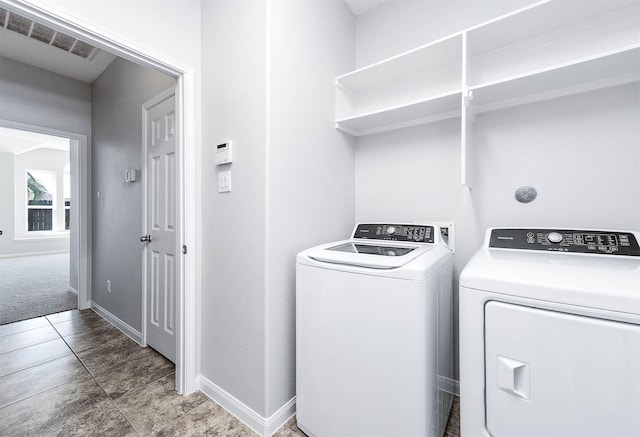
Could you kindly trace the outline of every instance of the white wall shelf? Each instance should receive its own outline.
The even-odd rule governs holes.
[[[638,21],[640,17],[640,1],[630,6],[620,8],[620,2],[586,2],[579,5],[573,2],[554,1],[542,3],[537,7],[524,10],[519,13],[468,31],[469,51],[469,70],[468,85],[472,86],[503,80],[510,77],[535,74],[544,69],[552,70],[554,66],[579,62],[584,59],[595,57],[601,54],[605,57],[611,52],[639,44],[640,32]],[[561,17],[567,22],[563,27]],[[583,18],[583,21],[576,21],[577,17]],[[620,9],[612,9],[615,5]]]
[[[461,69],[462,35],[458,34],[423,46],[336,78],[336,126],[341,129],[354,135],[362,135],[448,118],[460,114],[459,99],[454,97],[461,92]]]
[[[382,110],[362,114],[348,118],[336,120],[336,128],[355,136],[367,135],[441,120],[460,116],[460,91],[452,93],[443,95],[420,101],[410,102],[394,107],[389,107]]]
[[[573,2],[554,0],[545,0],[477,26],[336,78],[336,127],[354,136],[366,135],[461,116],[462,184],[471,186],[471,164],[474,121],[477,113],[559,97],[632,82],[640,81],[640,3],[636,0]]]
[[[554,66],[525,74],[475,86],[469,87],[473,95],[474,112],[479,113],[502,108],[535,102],[622,84],[640,80],[640,44],[603,54],[599,54],[572,62]]]

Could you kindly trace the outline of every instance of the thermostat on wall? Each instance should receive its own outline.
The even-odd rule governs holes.
[[[214,164],[219,165],[233,162],[232,161],[232,141],[226,141],[228,142],[217,145],[214,154]]]

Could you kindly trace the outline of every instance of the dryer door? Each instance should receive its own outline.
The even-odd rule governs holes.
[[[497,302],[490,302],[485,306],[486,414],[488,431],[495,437],[508,436],[634,436],[640,435],[640,331],[640,325],[605,320]]]

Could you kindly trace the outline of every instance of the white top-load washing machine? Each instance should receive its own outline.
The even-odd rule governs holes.
[[[434,436],[443,434],[452,398],[446,390],[446,384],[452,376],[452,251],[443,240],[443,229],[435,224],[362,223],[355,226],[351,239],[326,244],[303,251],[297,257],[296,300],[296,396],[297,424],[307,435],[317,437]]]
[[[556,229],[489,229],[483,247],[469,261],[460,277],[460,366],[461,436],[543,436],[547,437],[610,436],[640,436],[640,249],[638,245],[640,234],[633,232]]]

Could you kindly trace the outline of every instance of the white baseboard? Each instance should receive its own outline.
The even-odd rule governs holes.
[[[201,391],[255,431],[262,437],[270,437],[288,421],[295,413],[295,404],[296,400],[295,396],[285,404],[281,408],[268,418],[263,417],[239,400],[200,374],[199,378]]]
[[[69,250],[55,250],[53,251],[45,251],[31,252],[17,253],[0,255],[0,259],[11,258],[24,257],[33,256],[48,255],[66,253],[70,253]]]
[[[91,304],[91,309],[121,331],[126,335],[139,344],[142,344],[142,334],[126,323],[96,303],[92,301]]]

